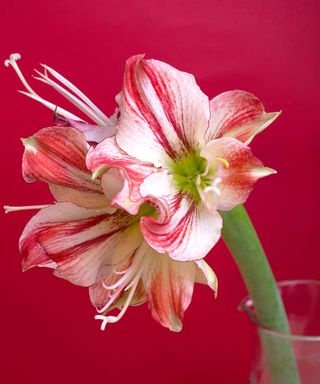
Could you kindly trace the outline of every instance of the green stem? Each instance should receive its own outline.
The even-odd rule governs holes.
[[[291,333],[285,311],[277,286],[275,279],[257,234],[244,207],[241,205],[228,212],[220,212],[224,221],[224,227],[222,233],[223,238],[233,257],[242,275],[250,296],[253,301],[257,319],[262,326],[275,331],[287,334]],[[275,345],[275,341],[265,337],[261,337],[265,355],[268,365],[272,384],[300,384],[299,376],[291,343],[284,339],[278,340]]]

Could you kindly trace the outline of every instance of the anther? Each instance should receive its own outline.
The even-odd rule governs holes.
[[[216,156],[216,160],[222,164],[225,168],[229,168],[229,163],[225,158],[217,157]]]
[[[5,66],[8,67],[11,65],[13,65],[13,62],[15,62],[20,59],[21,59],[21,55],[18,53],[14,53],[9,56],[9,59],[5,60],[4,63]]]

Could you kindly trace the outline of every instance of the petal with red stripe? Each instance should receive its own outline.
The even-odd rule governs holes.
[[[233,137],[247,144],[249,144],[254,137],[256,135],[266,128],[279,116],[280,112],[266,113],[261,101],[255,96],[248,92],[240,90],[235,90],[222,93],[217,96],[210,101],[211,116],[209,129],[207,135],[207,141],[224,136]]]
[[[133,217],[124,212],[111,210],[93,210],[82,208],[70,203],[59,203],[43,209],[30,220],[23,232],[20,239],[20,248],[23,258],[23,270],[36,266],[56,266],[55,274],[75,284],[83,286],[90,286],[105,277],[112,270],[112,266],[118,263],[129,254],[134,252],[136,247],[142,242],[138,224]]]
[[[87,158],[87,167],[92,171],[94,175],[99,176],[103,175],[101,180],[103,189],[108,198],[111,199],[113,204],[126,210],[132,214],[137,214],[140,205],[142,197],[139,190],[141,184],[147,175],[151,174],[155,169],[151,163],[140,161],[130,156],[119,147],[114,138],[109,138],[89,150]],[[116,168],[111,171],[110,168]]]
[[[107,205],[107,200],[103,194],[98,180],[91,180],[91,172],[86,168],[85,158],[88,150],[88,146],[82,134],[73,128],[67,127],[50,127],[39,130],[34,136],[23,140],[25,148],[22,167],[24,179],[28,182],[39,180],[49,183],[51,187],[51,192],[58,201],[70,201],[77,204],[92,208],[100,208]]]
[[[206,144],[206,146],[202,149],[201,154],[213,168],[217,169],[221,164],[221,158],[227,166],[224,166],[220,176],[221,181],[217,186],[221,194],[210,197],[204,201],[213,203],[213,206],[208,206],[209,209],[229,210],[237,205],[245,202],[258,179],[269,175],[275,173],[273,169],[263,166],[261,161],[254,157],[249,147],[236,139],[229,137],[224,137],[219,139],[213,140]],[[207,193],[214,193],[210,188]]]
[[[164,219],[151,217],[147,216],[141,218],[141,230],[145,239],[153,249],[160,253],[168,253],[173,260],[186,261],[202,259],[218,241],[221,235],[222,221],[220,215],[216,212],[210,212],[204,204],[196,202],[191,198],[178,192],[174,193],[174,189],[171,184],[170,177],[166,171],[149,175],[141,186],[141,193],[148,198],[149,195],[160,199],[162,204],[167,206],[169,214],[163,215]],[[163,180],[168,177],[167,183]]]
[[[148,299],[149,305],[152,315],[159,323],[173,331],[179,332],[182,328],[182,322],[185,310],[188,308],[192,298],[194,284],[196,277],[196,265],[192,262],[180,262],[174,261],[166,254],[159,254],[151,249],[148,253],[148,268],[145,268],[142,277]]]
[[[210,116],[209,103],[207,96],[203,94],[192,75],[180,71],[165,63],[155,60],[144,60],[142,55],[132,57],[127,61],[124,76],[124,86],[119,98],[120,116],[116,137],[117,142],[122,149],[135,158],[151,162],[157,166],[164,165],[168,158],[174,159],[191,150],[195,150],[204,143],[204,134],[207,129]]]

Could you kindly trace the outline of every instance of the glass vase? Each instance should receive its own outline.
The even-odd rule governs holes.
[[[250,318],[255,325],[253,355],[250,377],[250,384],[292,384],[290,383],[284,383],[277,380],[277,372],[280,372],[282,367],[277,358],[277,348],[283,343],[290,343],[294,353],[300,377],[300,384],[320,384],[320,281],[300,280],[280,282],[278,285],[279,289],[286,310],[291,331],[290,335],[272,331],[264,327],[260,326],[256,318],[252,300],[248,297],[243,300],[240,305],[240,310],[247,312]],[[273,353],[268,353],[268,365],[263,352],[262,344],[268,348],[275,351],[273,359]]]

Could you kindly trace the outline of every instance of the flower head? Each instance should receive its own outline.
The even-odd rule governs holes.
[[[142,55],[130,57],[126,64],[123,88],[118,98],[120,115],[115,138],[106,139],[89,152],[87,159],[88,167],[95,173],[102,173],[112,167],[117,167],[121,170],[124,180],[123,190],[116,194],[112,202],[114,206],[121,207],[134,214],[144,201],[151,198],[157,202],[159,211],[165,211],[157,217],[143,217],[141,221],[141,230],[145,239],[153,249],[160,253],[167,252],[172,259],[181,261],[202,259],[219,239],[222,223],[218,210],[229,210],[246,200],[256,181],[260,178],[275,172],[271,169],[264,167],[260,160],[254,157],[248,145],[255,135],[264,130],[280,113],[266,113],[261,102],[253,95],[244,91],[225,92],[210,101],[201,91],[192,75],[179,71],[167,64],[154,60],[145,60]]]
[[[53,268],[55,275],[77,285],[89,288],[91,301],[98,311],[97,319],[102,320],[101,328],[120,320],[130,305],[138,305],[148,301],[153,317],[163,325],[175,331],[181,330],[184,312],[190,304],[195,282],[205,283],[216,293],[217,281],[215,275],[203,258],[219,239],[222,223],[218,210],[227,210],[245,201],[257,179],[274,172],[253,156],[247,144],[277,117],[277,113],[266,113],[261,103],[255,96],[243,91],[226,92],[209,101],[196,84],[193,76],[179,71],[164,63],[135,56],[128,60],[125,71],[123,88],[118,98],[120,119],[117,113],[109,119],[80,90],[50,67],[44,66],[44,73],[37,72],[37,79],[51,86],[79,108],[91,121],[87,122],[39,96],[26,81],[17,64],[20,55],[14,54],[4,63],[13,67],[27,90],[26,95],[40,102],[55,112],[54,119],[57,126],[42,129],[27,139],[22,139],[25,149],[23,160],[23,175],[26,182],[42,181],[47,183],[56,202],[44,206],[6,207],[7,211],[23,209],[41,209],[24,228],[20,241],[24,270],[37,266]],[[116,307],[120,310],[117,316],[108,313]]]

